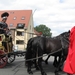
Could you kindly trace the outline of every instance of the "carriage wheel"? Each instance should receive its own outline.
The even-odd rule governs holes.
[[[11,55],[9,56],[8,57],[8,62],[9,64],[13,62],[15,59],[15,55]]]
[[[2,68],[6,66],[8,58],[6,57],[8,56],[0,56],[0,68]]]

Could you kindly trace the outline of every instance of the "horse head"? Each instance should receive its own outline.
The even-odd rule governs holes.
[[[61,43],[64,55],[66,57],[68,53],[69,42],[70,30],[66,32],[65,32],[61,34],[60,33],[61,39]]]
[[[69,42],[70,30],[66,32],[63,32],[61,35],[60,33],[60,37],[64,40],[69,43]]]

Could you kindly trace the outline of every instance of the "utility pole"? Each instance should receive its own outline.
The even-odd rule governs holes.
[[[33,13],[33,16],[34,14],[37,9],[35,9]]]

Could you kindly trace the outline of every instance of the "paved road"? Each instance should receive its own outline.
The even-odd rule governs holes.
[[[27,69],[24,65],[24,63],[25,65],[24,60],[25,62],[24,57],[17,57],[15,61],[11,64],[7,64],[4,68],[0,69],[0,75],[29,75],[26,70]],[[43,62],[43,67],[45,71],[47,74],[48,75],[54,75],[54,73],[53,73],[55,69],[52,64],[53,58],[52,56],[49,60],[49,65],[45,65]],[[34,74],[32,75],[41,75],[40,71],[37,71],[33,68],[32,70]],[[67,75],[64,73],[60,72],[60,75]],[[45,59],[45,58],[44,57],[44,59]]]

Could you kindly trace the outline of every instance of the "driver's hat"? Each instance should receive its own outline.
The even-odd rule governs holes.
[[[1,14],[1,18],[3,19],[7,19],[7,18],[9,15],[9,13],[7,12],[5,12]]]

